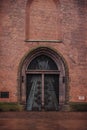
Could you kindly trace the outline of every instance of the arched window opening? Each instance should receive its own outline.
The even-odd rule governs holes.
[[[28,70],[58,70],[57,66],[53,60],[49,57],[45,55],[41,55],[37,57],[33,60],[32,60],[27,69]]]

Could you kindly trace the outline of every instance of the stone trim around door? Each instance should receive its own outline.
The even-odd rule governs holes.
[[[19,79],[18,82],[18,92],[19,90],[18,94],[19,93],[18,97],[19,103],[24,104],[26,107],[26,71],[28,66],[32,60],[38,56],[43,55],[44,55],[44,54],[52,59],[58,67],[58,71],[60,72],[59,81],[59,102],[60,110],[62,110],[64,105],[68,104],[69,100],[69,73],[67,64],[65,60],[61,54],[60,53],[53,50],[47,47],[39,47],[30,52],[25,56],[24,57],[21,62],[19,67],[18,78]]]

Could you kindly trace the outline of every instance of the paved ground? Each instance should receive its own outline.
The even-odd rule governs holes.
[[[87,113],[83,112],[83,113],[76,112],[78,113],[72,112],[0,112],[0,130],[87,130]]]

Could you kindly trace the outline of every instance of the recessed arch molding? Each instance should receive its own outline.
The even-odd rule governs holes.
[[[60,73],[59,80],[59,106],[60,110],[64,108],[63,107],[67,104],[68,104],[69,100],[69,72],[66,60],[64,58],[60,53],[48,47],[39,47],[35,49],[32,49],[34,50],[28,52],[26,56],[23,57],[21,62],[20,63],[18,73],[18,95],[19,99],[18,97],[19,103],[20,103],[26,106],[26,70],[29,65],[30,64],[32,60],[41,55],[45,55],[49,57],[54,61],[57,66]]]

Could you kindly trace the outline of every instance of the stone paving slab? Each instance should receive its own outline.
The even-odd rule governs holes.
[[[75,113],[77,112],[1,112],[0,115],[0,130],[87,130],[87,113],[85,112],[81,113],[79,112]]]

